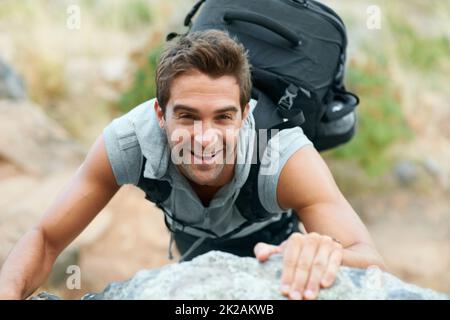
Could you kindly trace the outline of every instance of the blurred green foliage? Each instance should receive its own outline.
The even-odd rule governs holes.
[[[114,28],[121,31],[132,30],[148,27],[151,25],[153,19],[152,12],[152,3],[146,0],[135,0],[119,1],[115,0],[107,1],[100,1],[84,0],[83,3],[82,8],[88,8],[89,13],[93,15],[98,23],[103,26],[109,28]]]
[[[372,59],[366,65],[352,65],[347,70],[347,82],[350,89],[359,95],[361,102],[358,108],[358,120],[356,133],[353,139],[348,143],[328,152],[331,157],[343,159],[353,159],[361,166],[368,176],[372,177],[380,175],[391,166],[391,161],[385,152],[390,145],[399,140],[405,140],[412,137],[412,132],[409,128],[404,118],[401,108],[399,100],[395,93],[395,88],[389,78],[385,62],[376,59]]]
[[[415,68],[422,72],[429,73],[439,71],[439,68],[444,67],[450,56],[450,42],[448,37],[444,35],[434,36],[424,36],[425,30],[420,33],[409,23],[405,20],[400,18],[397,16],[393,17],[388,15],[388,21],[393,35],[397,43],[401,44],[396,47],[398,55],[401,59],[401,62],[405,63],[407,67]]]
[[[425,30],[420,34],[406,19],[397,14],[387,14],[388,25],[395,43],[393,43],[393,51],[386,50],[384,46],[373,47],[371,44],[363,45],[362,49],[369,60],[365,65],[358,64],[350,65],[347,69],[347,82],[352,91],[356,92],[361,97],[361,103],[358,109],[358,127],[354,138],[349,143],[329,152],[331,157],[346,159],[355,159],[369,177],[379,176],[391,167],[392,161],[387,154],[388,148],[395,143],[410,140],[413,136],[413,132],[408,126],[402,111],[401,102],[398,97],[396,84],[389,76],[389,64],[398,63],[401,68],[417,71],[422,77],[429,76],[438,77],[438,82],[445,82],[439,77],[448,66],[448,58],[450,54],[449,40],[445,35],[435,36],[424,36]]]
[[[155,76],[158,60],[164,44],[160,44],[150,51],[145,62],[136,72],[134,76],[134,80],[130,88],[123,93],[119,101],[118,107],[122,112],[126,112],[130,110],[145,101],[156,96],[156,91]]]

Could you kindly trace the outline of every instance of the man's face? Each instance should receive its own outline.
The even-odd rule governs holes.
[[[170,91],[170,99],[167,104],[164,116],[158,104],[155,102],[155,109],[161,126],[166,132],[171,150],[172,159],[184,175],[193,182],[199,185],[217,186],[222,184],[233,171],[235,161],[237,140],[239,131],[248,113],[250,107],[246,104],[243,115],[240,103],[240,91],[236,78],[232,76],[224,76],[217,78],[212,78],[197,71],[192,71],[176,78],[172,83]]]

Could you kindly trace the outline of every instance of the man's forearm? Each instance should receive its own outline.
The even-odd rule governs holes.
[[[0,273],[0,299],[24,299],[34,292],[45,280],[48,276],[50,272],[57,255],[58,254],[46,244],[44,233],[39,229],[35,228],[26,233],[13,249],[5,262]]]
[[[343,256],[342,265],[357,268],[367,268],[372,266],[376,266],[385,271],[386,271],[386,267],[383,260],[376,250],[371,246],[367,244],[362,243],[358,243],[344,248],[343,252]]]

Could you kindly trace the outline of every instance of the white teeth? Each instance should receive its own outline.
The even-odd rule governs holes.
[[[218,153],[206,155],[198,155],[191,151],[191,154],[199,158],[211,158],[213,157]]]

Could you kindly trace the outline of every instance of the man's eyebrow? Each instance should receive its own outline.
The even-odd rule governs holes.
[[[182,111],[187,111],[193,113],[199,113],[197,109],[184,105],[178,104],[174,106],[173,111],[174,113]]]
[[[234,106],[227,106],[225,107],[224,107],[220,109],[215,111],[214,113],[218,114],[219,113],[232,112],[236,113],[239,112],[238,108],[237,108]]]
[[[174,106],[173,111],[174,113],[178,112],[185,111],[197,114],[200,112],[196,109],[185,105],[179,104],[178,104]],[[230,105],[232,106],[226,106],[214,112],[216,114],[228,112],[232,112],[236,113],[239,112],[238,108],[235,108],[237,107]]]

